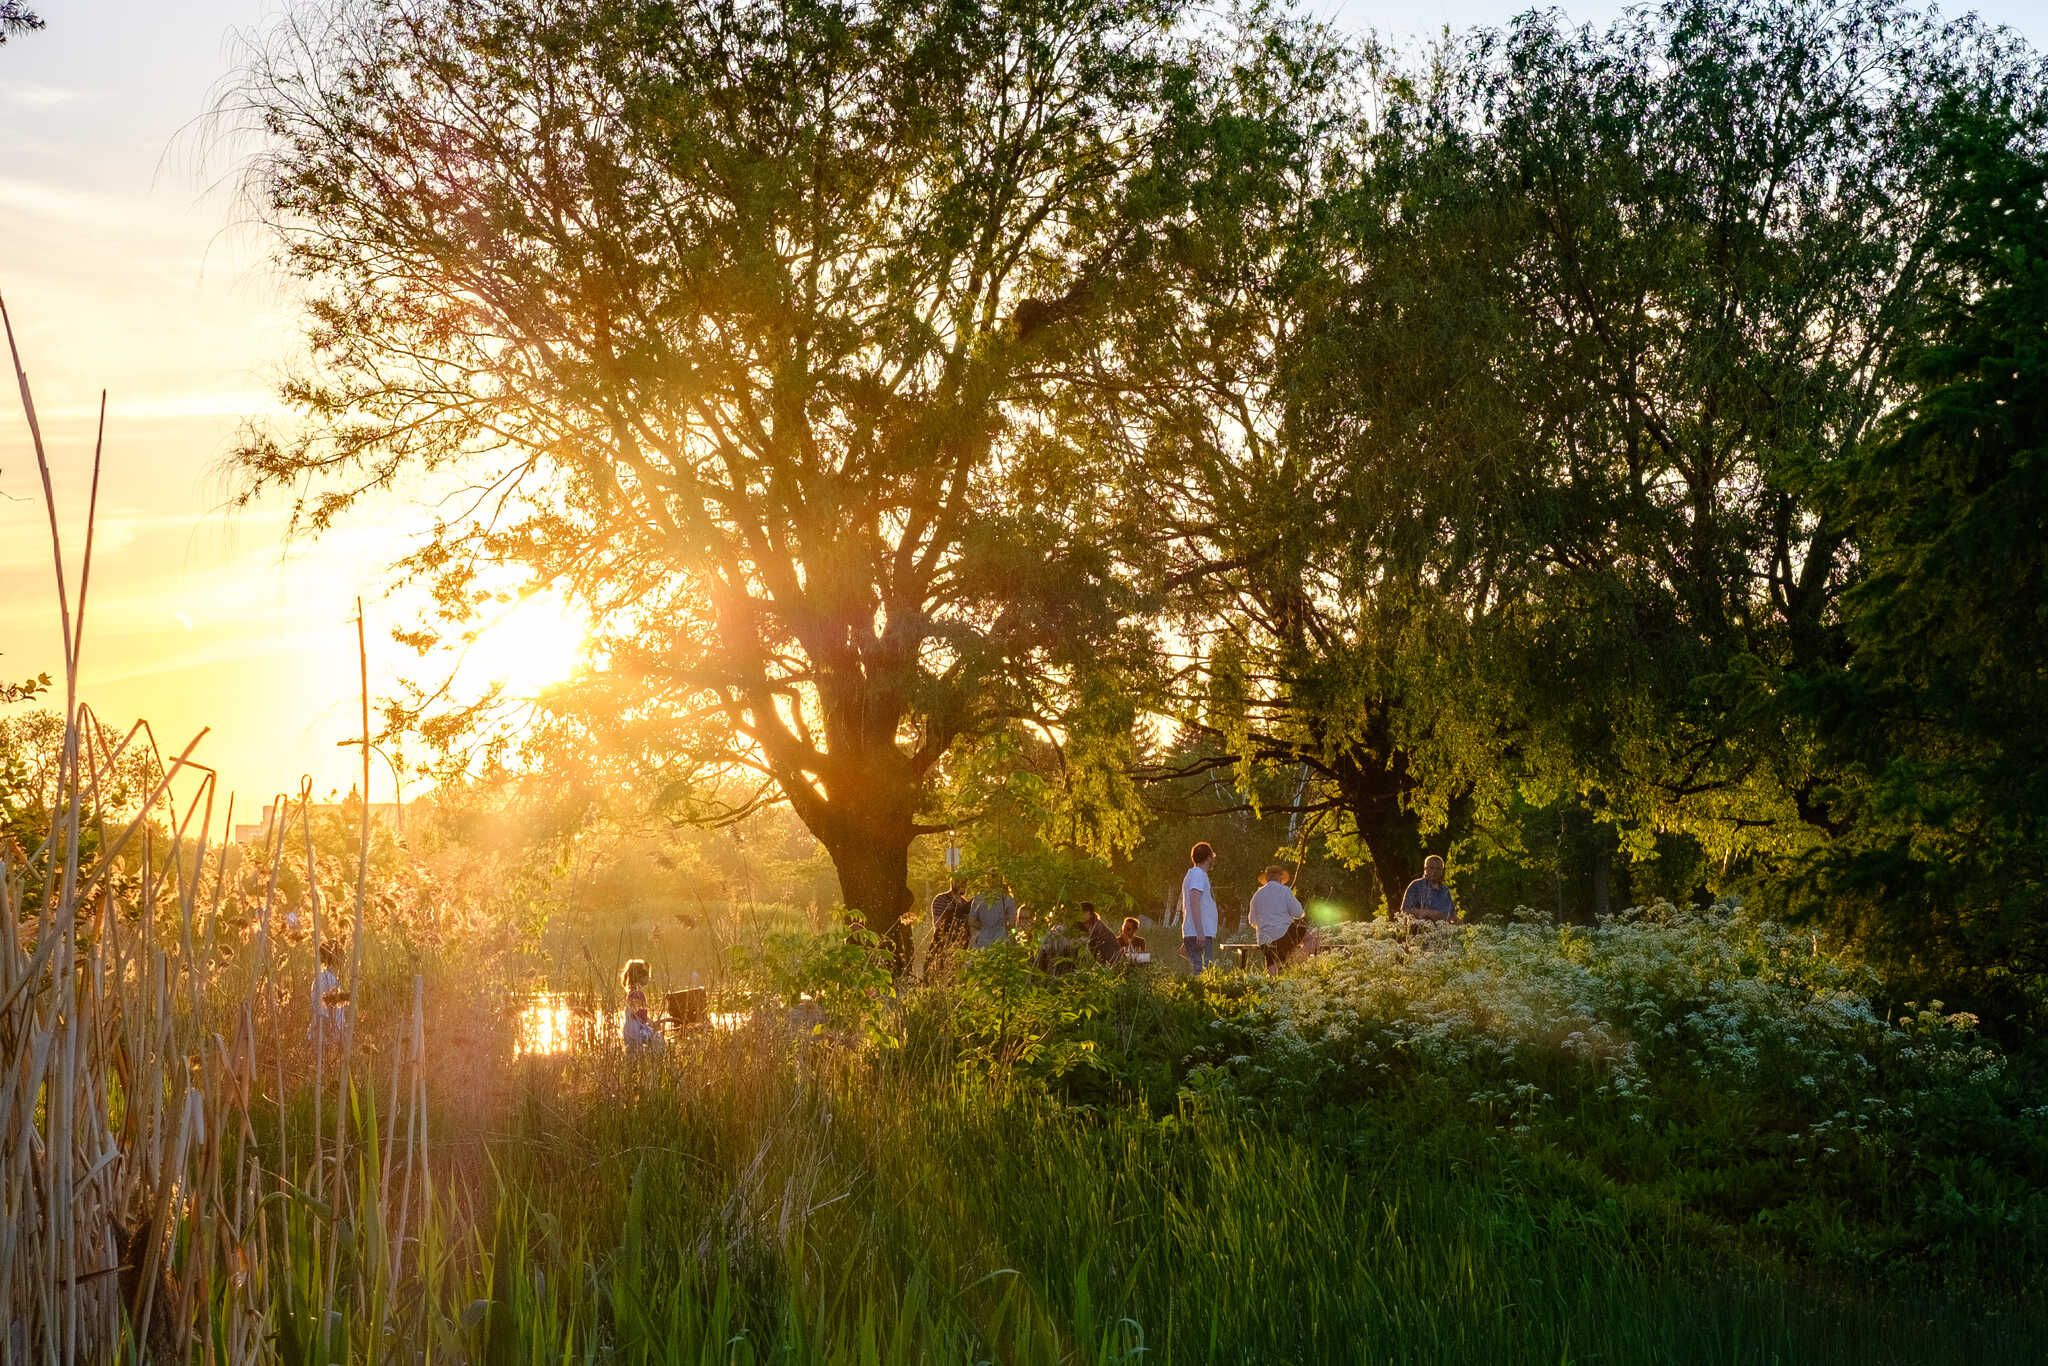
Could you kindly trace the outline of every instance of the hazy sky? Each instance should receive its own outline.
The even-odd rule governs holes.
[[[175,750],[202,727],[212,727],[197,756],[218,767],[244,813],[310,772],[322,791],[349,785],[353,755],[336,747],[356,726],[355,596],[368,604],[373,689],[407,665],[387,634],[407,613],[385,594],[399,517],[353,523],[315,542],[286,546],[282,504],[229,513],[220,462],[240,422],[267,411],[272,381],[298,342],[297,316],[228,188],[236,152],[212,139],[201,120],[236,60],[236,34],[277,11],[277,0],[39,0],[48,29],[0,47],[0,283],[30,374],[53,463],[74,583],[89,479],[93,416],[100,388],[110,391],[106,445],[82,693],[109,721],[148,717],[165,747]],[[41,491],[12,383],[0,390],[0,678],[60,670],[61,652]],[[1426,7],[1341,0],[1313,8],[1390,36],[1499,21],[1528,6],[1504,0],[1442,0]],[[1988,0],[1978,12],[2048,46],[2048,7],[2037,0]],[[526,644],[560,631],[541,612],[480,649],[514,674]],[[1566,5],[1576,19],[1609,19],[1621,5]],[[379,768],[372,791],[388,799],[390,777]]]

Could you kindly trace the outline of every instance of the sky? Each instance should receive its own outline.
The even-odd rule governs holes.
[[[216,768],[244,814],[309,776],[322,795],[350,787],[360,758],[341,743],[358,732],[355,600],[364,601],[372,698],[418,664],[388,637],[417,616],[387,570],[427,508],[401,503],[312,539],[287,537],[289,506],[277,500],[234,511],[223,459],[244,423],[279,417],[270,393],[302,343],[295,302],[233,192],[238,148],[205,119],[235,67],[242,36],[278,12],[278,0],[38,0],[48,28],[0,47],[0,284],[33,389],[53,472],[70,582],[78,581],[99,391],[108,391],[105,445],[80,694],[108,722],[148,719],[161,746],[174,753],[207,728],[194,757]],[[0,386],[0,679],[61,672],[62,653],[46,512],[22,413],[11,384]],[[477,644],[467,668],[520,687],[559,667],[574,623],[546,604],[525,608]],[[1424,8],[1375,0],[1324,0],[1309,9],[1394,39],[1504,20],[1528,5],[1504,0],[1440,0]],[[2048,5],[2036,0],[1985,0],[1977,12],[2048,47]],[[1614,2],[1564,5],[1574,20],[1606,21],[1623,7]],[[381,762],[372,774],[372,797],[389,801],[393,778]]]

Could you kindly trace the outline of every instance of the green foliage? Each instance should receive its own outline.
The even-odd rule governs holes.
[[[1128,565],[1157,534],[1139,501],[1117,498],[1135,424],[1199,410],[1204,378],[1172,353],[1202,348],[1204,315],[1178,306],[1200,290],[1221,208],[1261,192],[1261,121],[1227,105],[1246,70],[1286,69],[1284,33],[1219,29],[1194,5],[1136,0],[775,4],[757,0],[429,3],[363,0],[318,29],[281,23],[252,62],[244,102],[265,143],[253,181],[289,270],[313,299],[309,364],[284,390],[304,422],[290,433],[254,433],[237,455],[247,495],[290,490],[305,524],[325,528],[366,492],[426,469],[474,482],[474,512],[439,524],[407,566],[429,580],[452,632],[491,599],[492,572],[562,589],[590,607],[610,668],[557,706],[540,749],[616,749],[629,765],[788,801],[834,857],[844,900],[884,927],[903,910],[906,852],[937,800],[932,775],[955,745],[1022,717],[1047,725],[1090,710],[1091,679],[1147,671],[1146,599]]]
[[[1286,978],[1031,973],[1019,948],[978,955],[955,985],[911,993],[903,1050],[790,1049],[772,1018],[628,1065],[614,1053],[534,1066],[514,1126],[501,1137],[479,1228],[425,1320],[447,1347],[561,1348],[619,1361],[1133,1360],[1560,1360],[2020,1361],[2031,1351],[2042,1307],[2025,1299],[2044,1256],[2038,1082],[1973,1039],[1968,1023],[1921,1010],[1896,1023],[1854,1005],[1870,976],[1779,926],[1723,910],[1703,917],[1658,910],[1594,934],[1533,929],[1433,933],[1407,945],[1378,931]],[[1632,1094],[1610,1094],[1625,1068],[1639,1069]]]
[[[1123,895],[1111,862],[1129,853],[1144,831],[1146,812],[1131,775],[1136,756],[1130,707],[1112,694],[1097,688],[1060,745],[1015,724],[960,748],[947,773],[952,822],[964,853],[961,873],[977,886],[1009,885],[1024,906],[1043,909],[1090,899],[1106,909],[1122,903]]]
[[[990,1077],[1001,1085],[1015,1078],[1058,1079],[1094,1061],[1095,1043],[1081,1027],[1104,1012],[1108,974],[1091,968],[1078,969],[1055,990],[1047,990],[1047,978],[1034,968],[1031,948],[1014,938],[968,954],[954,985],[946,991],[922,993],[906,1028],[912,1041],[923,1045],[912,1054],[933,1050],[950,1055],[963,1073]]]
[[[0,705],[30,700],[49,689],[51,685],[51,675],[46,671],[37,676],[19,683],[0,680]]]
[[[1472,822],[1493,822],[1517,794],[1542,803],[1584,792],[1624,828],[1688,831],[1712,853],[1798,850],[1814,841],[1794,798],[1813,784],[1809,748],[1773,714],[1781,674],[1824,656],[1851,552],[1840,508],[1820,491],[1814,473],[1853,459],[1894,398],[1880,374],[1907,345],[1929,283],[1920,261],[1924,207],[1939,178],[1923,132],[1930,108],[1949,93],[2022,81],[2026,60],[1971,24],[1947,25],[1884,0],[1841,7],[1786,0],[1673,1],[1596,30],[1539,14],[1465,40],[1370,133],[1371,169],[1335,203],[1339,239],[1376,267],[1340,277],[1315,305],[1289,393],[1303,441],[1328,436],[1356,452],[1326,493],[1353,542],[1342,550],[1373,629],[1358,637],[1373,662],[1335,668],[1382,678],[1394,739],[1416,756],[1414,805],[1435,825],[1465,802]]]
[[[894,1026],[894,999],[889,950],[872,931],[861,929],[820,934],[796,931],[772,932],[744,955],[743,967],[757,987],[756,1008],[788,1010],[810,1021],[813,1032],[838,1031],[864,1042],[888,1045],[900,1040]]]
[[[1931,287],[1914,341],[1893,358],[1892,373],[1908,397],[1875,442],[1839,476],[1859,554],[1860,578],[1845,600],[1846,657],[1840,671],[1812,676],[1805,700],[1838,777],[1821,802],[1837,836],[1816,859],[1813,905],[1925,980],[1963,986],[2004,1010],[2039,1009],[2048,966],[2048,598],[2048,282],[2048,116],[2037,104],[2002,98],[1948,101],[1938,111],[1926,247]]]
[[[62,861],[62,852],[44,848],[61,790],[59,776],[64,762],[65,722],[60,712],[32,709],[0,716],[0,854],[25,868],[32,857]],[[85,783],[86,819],[78,838],[81,866],[90,867],[102,845],[104,828],[100,820],[121,821],[141,810],[161,776],[159,760],[145,739],[122,747],[121,736],[95,721],[82,727],[80,766],[83,773],[97,775],[97,782]]]

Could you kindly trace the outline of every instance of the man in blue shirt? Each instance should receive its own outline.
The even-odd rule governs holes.
[[[1401,906],[1401,912],[1417,919],[1451,922],[1456,920],[1456,911],[1451,894],[1444,881],[1446,868],[1444,860],[1433,853],[1425,859],[1422,876],[1409,884],[1404,894]]]

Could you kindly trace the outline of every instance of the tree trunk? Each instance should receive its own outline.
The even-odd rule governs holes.
[[[866,841],[857,838],[826,844],[840,884],[842,899],[848,911],[857,911],[870,929],[883,934],[911,907],[914,898],[907,881],[909,836],[907,831],[900,840]]]
[[[868,928],[885,937],[915,901],[908,883],[908,855],[915,832],[911,803],[871,791],[853,793],[826,806],[815,822],[808,822],[833,861],[845,909],[859,914]]]
[[[1396,753],[1388,762],[1366,753],[1346,755],[1331,767],[1340,790],[1368,852],[1388,910],[1397,909],[1408,883],[1420,875],[1424,851],[1417,816],[1401,800],[1412,786],[1404,755]]]

